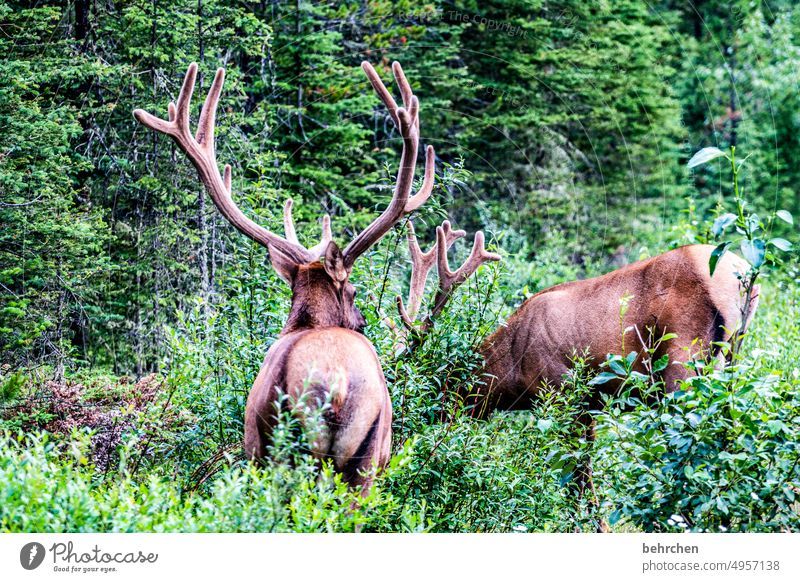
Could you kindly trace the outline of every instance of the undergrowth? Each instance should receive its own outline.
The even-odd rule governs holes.
[[[620,531],[799,531],[797,497],[800,493],[800,381],[798,328],[800,293],[793,265],[762,279],[761,305],[741,355],[723,371],[700,365],[678,393],[651,402],[640,393],[660,388],[641,378],[595,413],[598,426],[597,443],[587,444],[576,423],[577,411],[591,377],[578,358],[566,391],[545,391],[533,411],[495,414],[478,422],[457,395],[479,381],[476,347],[509,311],[497,298],[513,286],[522,289],[526,281],[498,282],[512,272],[486,269],[481,278],[462,287],[427,341],[413,356],[399,350],[384,317],[391,316],[392,293],[384,293],[382,307],[363,309],[370,322],[367,332],[381,354],[394,405],[393,458],[368,497],[362,499],[348,490],[328,464],[320,465],[304,454],[303,431],[290,430],[291,418],[285,418],[270,462],[262,467],[243,462],[241,447],[244,402],[265,350],[280,330],[285,296],[263,303],[258,338],[253,338],[249,305],[234,299],[216,308],[212,329],[203,327],[200,310],[186,312],[171,335],[172,354],[165,374],[134,381],[80,371],[60,383],[48,382],[48,370],[3,372],[0,381],[0,531],[122,531],[401,531],[552,532],[593,531],[601,517]],[[588,454],[593,458],[600,508],[576,502],[571,492],[578,465]],[[364,272],[362,280],[374,290],[380,285]],[[377,277],[381,270],[371,265],[364,268]]]

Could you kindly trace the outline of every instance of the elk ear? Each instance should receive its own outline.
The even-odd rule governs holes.
[[[326,272],[336,283],[341,284],[345,282],[349,276],[349,272],[345,267],[343,254],[335,242],[331,241],[328,245],[325,252],[323,265]]]
[[[270,260],[273,267],[277,273],[285,282],[291,286],[298,270],[298,265],[294,260],[290,259],[270,246],[268,247]]]

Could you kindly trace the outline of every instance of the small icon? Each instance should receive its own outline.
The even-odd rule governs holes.
[[[23,568],[27,570],[33,570],[40,566],[45,557],[45,549],[43,545],[37,542],[30,542],[23,546],[20,552],[20,562]]]

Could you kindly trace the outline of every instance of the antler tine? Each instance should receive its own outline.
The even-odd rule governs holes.
[[[427,252],[423,252],[418,243],[413,224],[410,220],[407,224],[407,237],[410,257],[412,262],[411,279],[408,300],[408,311],[406,309],[401,296],[397,296],[397,302],[402,321],[407,328],[412,329],[421,306],[427,276],[435,261],[436,253],[435,245]]]
[[[168,109],[169,120],[163,120],[137,108],[133,113],[137,121],[154,130],[172,137],[193,164],[213,201],[225,218],[238,230],[256,242],[281,253],[291,260],[301,264],[316,260],[301,245],[283,238],[271,232],[247,218],[232,200],[231,181],[231,169],[229,165],[225,166],[221,175],[215,156],[214,133],[216,110],[224,81],[224,69],[218,70],[202,109],[196,137],[192,137],[189,125],[189,109],[197,73],[197,63],[192,63],[188,68],[176,104],[170,103]]]
[[[476,232],[471,253],[467,260],[455,271],[450,271],[446,248],[443,243],[446,239],[446,232],[444,226],[437,229],[438,270],[441,286],[445,290],[449,290],[459,285],[473,274],[482,263],[489,261],[497,261],[501,259],[500,255],[486,251],[484,244],[484,235],[482,231]]]
[[[362,67],[374,89],[386,106],[396,125],[399,127],[398,110],[400,109],[389,91],[376,71],[371,63],[364,61]],[[413,100],[414,96],[411,87],[399,62],[395,61],[392,65],[392,71],[398,86],[400,90],[404,109],[409,112],[414,113]],[[415,117],[413,114],[411,117],[412,121]]]
[[[332,240],[331,219],[329,214],[325,214],[322,219],[322,237],[320,242],[316,245],[307,250],[312,256],[321,257],[325,252],[329,244]]]
[[[434,319],[442,310],[453,290],[469,278],[484,262],[501,260],[500,255],[486,251],[484,244],[484,235],[482,231],[476,232],[472,250],[469,257],[455,272],[450,270],[447,254],[446,241],[447,237],[446,228],[450,225],[446,223],[437,228],[437,262],[439,282],[439,289],[435,297],[433,306],[426,322],[430,325]]]
[[[225,70],[222,68],[218,68],[206,99],[202,107],[195,139],[202,146],[210,148],[212,152],[215,146],[214,132],[217,106],[220,98],[225,76]]]
[[[286,239],[290,242],[296,244],[300,244],[296,234],[292,216],[293,200],[292,198],[288,198],[285,203],[284,208],[283,215],[284,231]]]
[[[332,239],[331,220],[328,214],[324,215],[322,221],[322,237],[320,242],[313,247],[306,249],[302,246],[297,237],[292,215],[293,199],[289,198],[285,202],[283,214],[284,229],[286,238],[289,242],[297,245],[304,249],[305,252],[315,260],[322,256]]]
[[[407,311],[401,296],[397,296],[397,302],[402,321],[407,328],[412,329],[420,310],[426,281],[430,271],[436,261],[439,243],[438,238],[436,243],[426,252],[422,251],[417,240],[413,223],[409,220],[407,238],[412,265],[411,280],[408,301],[408,309]],[[452,230],[449,221],[445,221],[441,227],[444,231],[445,239],[445,245],[448,250],[456,240],[467,235],[464,230]]]
[[[401,66],[396,61],[391,67],[401,93],[404,106],[399,107],[380,78],[372,65],[365,61],[361,64],[370,82],[389,111],[403,139],[403,148],[393,196],[388,206],[379,217],[355,238],[344,250],[345,264],[349,269],[357,258],[386,234],[404,215],[417,209],[429,198],[432,191],[435,169],[435,154],[432,147],[427,148],[425,174],[422,186],[417,194],[412,197],[411,192],[413,184],[419,140],[419,101],[413,93]]]
[[[435,153],[433,145],[429,145],[426,149],[426,161],[422,185],[415,195],[411,196],[407,202],[405,208],[405,213],[410,213],[416,210],[424,204],[430,196],[433,190],[435,175]]]
[[[373,88],[386,106],[395,124],[399,127],[399,120],[397,116],[397,112],[398,108],[397,104],[371,63],[367,61],[363,61],[361,65]]]
[[[410,109],[413,93],[409,83],[399,62],[395,61],[392,65],[393,74],[400,90],[405,109]]]
[[[392,66],[394,76],[400,90],[404,106],[410,113],[411,123],[418,133],[420,124],[419,120],[418,111],[419,103],[413,95],[411,87],[399,62],[395,61]]]
[[[197,63],[192,63],[189,67],[186,74],[177,100],[177,104],[175,108],[171,107],[168,108],[170,115],[170,120],[175,122],[177,129],[188,137],[190,134],[189,110],[197,73]]]

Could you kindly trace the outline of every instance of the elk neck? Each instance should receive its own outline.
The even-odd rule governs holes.
[[[325,271],[321,263],[317,261],[308,265],[301,265],[292,283],[292,303],[288,318],[281,332],[281,336],[297,331],[312,329],[339,327],[361,332],[361,326],[358,317],[354,317],[347,310],[355,310],[354,306],[346,305],[341,288],[337,286]]]

